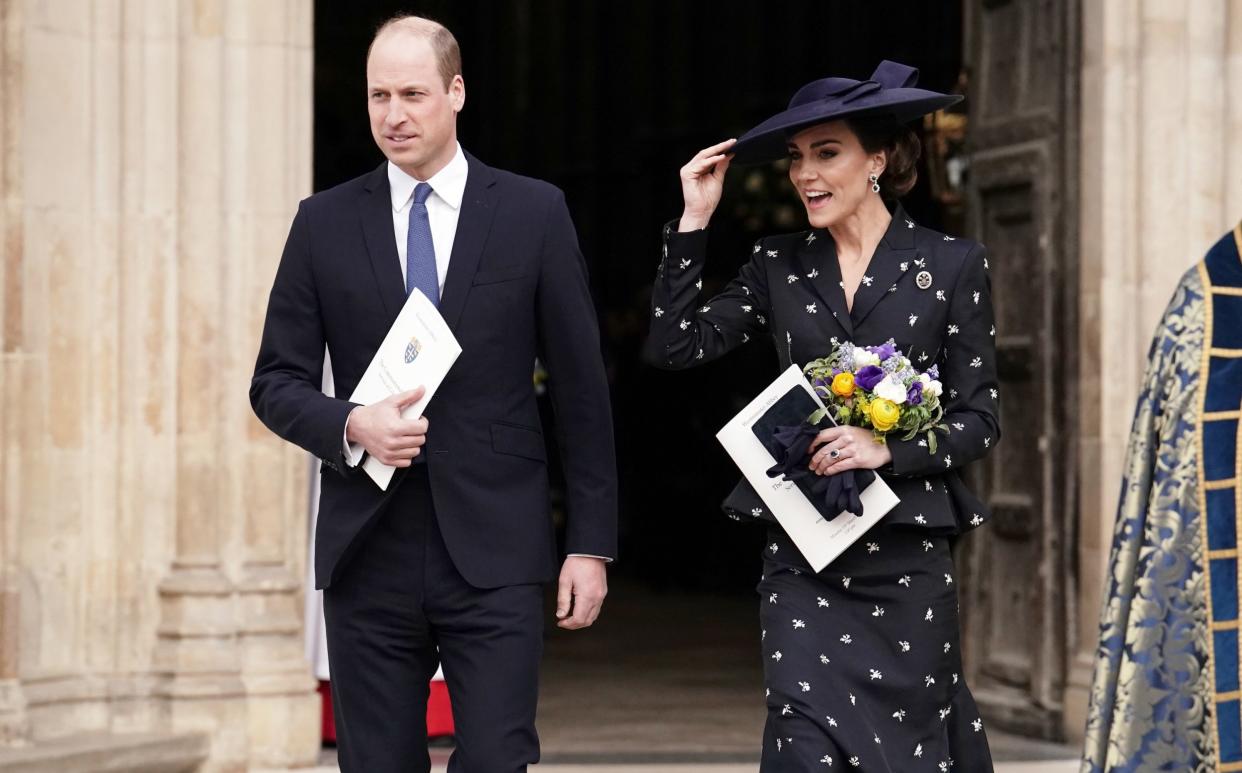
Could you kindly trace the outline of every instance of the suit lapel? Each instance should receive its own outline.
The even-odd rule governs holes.
[[[450,328],[455,331],[489,234],[496,208],[497,196],[495,188],[496,178],[493,171],[470,154],[466,154],[469,167],[453,247],[439,309]]]
[[[853,322],[856,327],[860,326],[880,301],[892,293],[892,289],[910,270],[916,256],[915,243],[915,225],[899,205],[895,210],[889,227],[868,264],[866,273],[854,297],[852,313]]]
[[[834,320],[845,334],[847,340],[853,340],[854,330],[852,321],[846,306],[839,265],[833,241],[826,231],[813,230],[794,253],[795,268],[817,298],[829,309]]]
[[[387,176],[387,161],[369,176],[364,185],[365,193],[360,197],[359,204],[363,233],[379,295],[388,318],[394,320],[405,302],[404,284],[395,240],[390,189]]]

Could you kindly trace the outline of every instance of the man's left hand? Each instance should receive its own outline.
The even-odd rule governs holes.
[[[558,627],[569,630],[575,630],[591,626],[599,615],[607,590],[606,563],[602,558],[571,556],[564,561],[559,580],[556,615]]]

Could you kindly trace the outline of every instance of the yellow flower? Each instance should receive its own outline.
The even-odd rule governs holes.
[[[895,427],[900,418],[900,408],[892,402],[882,398],[873,401],[870,407],[870,417],[872,425],[877,431],[885,432]]]
[[[840,397],[847,398],[853,395],[855,388],[855,383],[853,374],[848,372],[843,372],[838,374],[833,378],[831,386],[833,393]]]

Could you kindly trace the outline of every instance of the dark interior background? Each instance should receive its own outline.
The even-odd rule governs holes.
[[[564,189],[591,273],[611,385],[620,471],[622,552],[612,574],[677,589],[731,590],[757,582],[761,529],[725,520],[718,505],[738,476],[713,436],[720,426],[777,374],[774,352],[761,340],[707,366],[673,374],[642,365],[637,353],[646,331],[651,283],[658,256],[660,226],[681,213],[677,171],[699,148],[740,133],[784,107],[791,94],[805,82],[832,74],[865,79],[882,58],[918,66],[921,87],[954,91],[962,69],[962,12],[958,2],[749,2],[545,0],[435,0],[412,2],[317,0],[315,5],[314,184],[317,191],[365,173],[384,159],[369,135],[365,99],[365,52],[376,27],[394,14],[409,12],[434,18],[452,29],[462,48],[468,102],[458,121],[462,146],[490,165],[548,180]],[[805,228],[805,218],[779,165],[730,171],[721,207],[713,221],[704,296],[731,279],[756,236]],[[930,194],[924,175],[904,205],[919,222],[953,231],[954,222]]]

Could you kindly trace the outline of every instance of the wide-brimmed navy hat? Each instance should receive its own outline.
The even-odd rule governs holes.
[[[753,163],[774,160],[786,156],[788,137],[804,128],[831,120],[868,115],[889,115],[899,122],[904,123],[959,102],[964,97],[915,88],[918,78],[918,69],[888,60],[883,60],[869,79],[864,81],[838,77],[830,77],[814,81],[800,88],[791,99],[788,109],[770,118],[743,134],[729,152],[734,155],[733,163]]]

